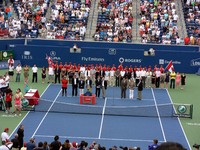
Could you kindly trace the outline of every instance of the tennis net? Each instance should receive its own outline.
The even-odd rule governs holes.
[[[119,103],[115,102],[115,104],[112,104],[109,99],[103,100],[102,99],[100,104],[93,105],[79,104],[78,101],[74,102],[60,101],[54,101],[50,100],[40,99],[39,101],[39,105],[36,105],[32,110],[37,112],[62,113],[83,114],[87,114],[100,115],[104,114],[105,115],[124,116],[153,117],[175,117],[173,116],[187,117],[191,118],[192,113],[191,112],[191,105],[189,104],[184,104],[184,109],[181,104],[172,104],[170,103],[166,104],[162,104],[154,105],[156,104],[148,105],[143,105],[135,106],[131,105],[123,106],[121,104],[122,100],[117,100],[121,102]],[[178,109],[177,110],[178,107],[181,112],[181,113],[177,111]],[[186,111],[184,110],[186,107]],[[126,103],[126,101],[123,102]]]

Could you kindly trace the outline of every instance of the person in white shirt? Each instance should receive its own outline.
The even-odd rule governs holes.
[[[3,91],[5,88],[6,87],[6,83],[3,77],[4,76],[0,76],[0,89]]]
[[[140,68],[137,68],[136,73],[136,86],[137,86],[141,77],[141,73]]]
[[[2,145],[0,146],[0,150],[9,150],[10,148],[6,145],[5,141],[2,141]]]
[[[10,56],[10,58],[8,60],[8,66],[10,66],[12,64],[14,67],[14,60],[12,56]]]
[[[22,69],[21,64],[18,64],[16,68],[16,82],[20,82],[20,77]]]
[[[80,68],[80,78],[81,76],[84,80],[85,78],[85,71],[86,69],[84,65],[83,64]]]
[[[176,43],[178,46],[181,42],[181,40],[179,36],[178,35],[176,39]]]
[[[6,144],[10,142],[8,132],[9,132],[9,128],[5,128],[1,135],[1,139],[2,143],[5,142],[5,144]]]
[[[158,88],[160,87],[160,80],[161,72],[159,68],[158,67],[155,73],[156,75],[156,84],[155,82],[156,88]]]
[[[32,68],[33,74],[32,79],[32,83],[35,82],[37,83],[37,73],[38,69],[35,63],[34,66]]]
[[[95,82],[95,77],[96,71],[93,65],[92,66],[90,70],[90,74],[93,85]]]
[[[102,96],[105,100],[106,95],[107,83],[107,82],[104,78],[103,76],[102,78],[101,84],[102,92]]]
[[[13,79],[14,71],[14,65],[12,64],[8,66],[8,74],[9,74],[11,81]]]
[[[146,82],[145,84],[146,78],[146,71],[144,67],[141,71],[141,75],[143,86],[143,87],[147,87],[145,86]]]
[[[11,148],[13,144],[9,139],[9,134],[8,136],[9,128],[5,128],[1,135],[2,146],[0,146],[0,150],[10,150],[10,148]]]
[[[112,68],[110,71],[110,85],[111,87],[115,86],[115,70]]]
[[[6,87],[9,87],[10,78],[7,71],[4,76],[4,80],[6,84]]]
[[[110,85],[109,81],[110,83],[110,71],[107,69],[105,72],[105,80],[106,80],[108,85]]]
[[[120,82],[122,80],[125,74],[125,70],[121,70],[120,73],[121,79]]]
[[[149,88],[151,87],[151,79],[152,73],[149,68],[148,71],[146,73],[146,87]]]
[[[52,65],[49,65],[48,70],[48,83],[51,82],[53,83],[54,81],[54,69]]]
[[[85,73],[85,78],[86,78],[91,76],[89,68],[86,68]]]

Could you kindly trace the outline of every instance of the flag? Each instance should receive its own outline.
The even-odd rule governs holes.
[[[48,62],[49,65],[53,65],[53,61],[50,56],[49,57],[46,53],[46,58]]]
[[[173,63],[172,60],[171,60],[168,65],[167,65],[165,69],[166,69],[170,72],[174,71]]]

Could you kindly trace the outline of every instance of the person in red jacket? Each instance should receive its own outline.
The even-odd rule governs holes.
[[[65,96],[63,95],[67,96],[67,93],[68,81],[66,76],[65,75],[62,79],[62,96]]]
[[[189,45],[190,43],[190,38],[188,36],[184,38],[184,41],[185,45]]]
[[[12,90],[9,88],[7,88],[5,92],[6,92],[6,100],[5,98],[6,102],[6,113],[11,113],[10,110],[10,109],[12,106],[12,95],[13,97]]]

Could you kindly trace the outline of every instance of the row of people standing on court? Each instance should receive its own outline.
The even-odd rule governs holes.
[[[181,79],[181,80],[178,79],[179,75],[177,72],[177,79],[172,79],[174,78],[173,73],[169,74],[168,73],[164,73],[164,68],[161,66],[159,69],[156,65],[153,70],[151,67],[146,68],[146,67],[142,68],[142,67],[137,68],[137,67],[132,68],[131,66],[123,68],[122,64],[120,64],[117,69],[114,64],[112,67],[106,66],[97,66],[91,65],[86,67],[86,65],[78,66],[76,67],[72,65],[68,65],[68,67],[65,66],[67,65],[57,65],[59,64],[52,66],[51,65],[47,68],[43,67],[42,70],[41,77],[42,75],[42,83],[44,83],[47,75],[48,73],[48,82],[56,83],[60,83],[61,82],[61,78],[65,76],[68,76],[70,85],[72,83],[72,79],[75,74],[78,77],[82,77],[85,81],[89,76],[92,81],[93,86],[95,84],[95,80],[100,76],[100,77],[104,77],[107,82],[108,86],[118,86],[122,85],[120,83],[123,78],[124,77],[128,79],[133,78],[136,80],[136,86],[139,81],[140,78],[142,78],[142,82],[144,87],[154,87],[159,88],[159,87],[163,88],[165,82],[166,88],[168,88],[168,84],[170,81],[170,88],[174,88],[176,83],[177,88],[178,87],[180,83],[182,89],[185,84],[185,79]],[[36,65],[35,64],[32,68],[33,75],[32,80],[32,82],[37,82],[38,74],[38,69]],[[20,76],[22,69],[21,65],[19,63],[16,69],[16,82],[20,82]],[[28,65],[25,65],[24,69],[23,67],[25,82],[27,78],[28,80],[29,73],[29,69]],[[9,75],[12,77],[14,73],[14,69],[12,65],[10,65],[9,68]],[[180,82],[178,81],[184,81],[182,82],[178,83]]]
[[[8,67],[8,73],[12,82],[14,74],[15,72],[16,74],[16,80],[14,81],[19,82],[20,82],[20,80],[22,72],[23,71],[24,80],[27,81],[30,74],[29,75],[30,69],[28,65],[26,65],[22,68],[21,64],[19,63],[16,67],[15,69],[13,64],[10,64]],[[32,72],[32,82],[36,82],[37,84],[38,78],[38,68],[35,63],[34,66],[31,68]]]
[[[77,96],[78,94],[78,88],[79,90],[79,95],[84,94],[84,90],[85,88],[91,92],[92,92],[93,83],[90,77],[89,76],[86,80],[84,79],[82,78],[84,77],[79,77],[75,75],[74,75],[71,82],[72,82],[72,96]],[[106,95],[107,83],[107,79],[106,81],[104,77],[102,77],[98,76],[95,82],[95,93],[97,97],[100,97],[101,89],[102,91],[102,96],[104,99]],[[62,87],[66,87],[66,82],[67,78],[65,75],[62,80]],[[65,93],[64,90],[63,93]],[[64,97],[64,94],[63,95]],[[65,95],[66,97],[66,94]]]
[[[142,98],[142,93],[141,93],[143,89],[142,79],[140,78],[138,83],[137,84],[136,86],[134,78],[128,79],[124,77],[123,77],[122,81],[120,83],[121,94],[121,98],[126,98],[127,89],[129,89],[129,97],[130,99],[134,99],[134,90],[137,85],[138,91],[138,99],[141,100]],[[92,93],[93,84],[91,78],[89,77],[85,80],[84,81],[83,77],[79,77],[75,75],[74,75],[72,79],[72,96],[78,96],[78,92],[80,96],[81,95],[84,94],[84,90],[85,88]],[[102,90],[102,97],[105,98],[106,96],[106,90],[108,86],[108,82],[104,77],[98,76],[94,84],[96,97],[100,97]],[[62,82],[62,96],[67,96],[68,79],[67,76],[64,76],[61,82]],[[79,89],[79,93],[78,91]]]

